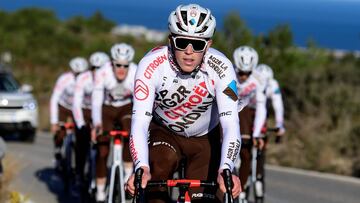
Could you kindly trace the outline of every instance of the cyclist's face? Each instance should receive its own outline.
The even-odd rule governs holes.
[[[241,82],[243,82],[247,80],[251,74],[251,70],[250,72],[245,72],[239,71],[238,74],[237,74],[240,81]]]
[[[198,66],[199,66],[203,59],[205,53],[211,45],[213,41],[209,40],[205,46],[205,48],[201,51],[194,50],[193,45],[190,43],[184,46],[183,44],[179,46],[183,46],[182,49],[177,48],[174,43],[175,43],[173,40],[172,44],[174,47],[175,45],[175,56],[178,64],[182,70],[182,71],[187,72],[191,72]]]
[[[123,60],[125,61],[119,60],[121,61],[113,61],[113,67],[115,75],[118,80],[124,80],[126,77],[128,73],[129,63],[130,62]]]

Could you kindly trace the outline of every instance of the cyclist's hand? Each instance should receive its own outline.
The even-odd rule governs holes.
[[[135,174],[132,174],[129,178],[125,186],[125,190],[131,195],[133,196],[135,192],[135,186],[134,182],[135,178]],[[144,188],[146,188],[147,183],[151,178],[150,169],[147,167],[143,166],[141,167],[144,171],[143,173],[141,187]]]
[[[54,135],[59,129],[59,125],[57,124],[52,124],[51,127],[51,131]]]
[[[98,142],[97,141],[96,139],[98,135],[102,134],[102,125],[97,125],[92,129],[91,134],[91,141],[94,143]]]
[[[284,127],[279,127],[279,130],[277,132],[277,136],[283,136],[284,135],[286,130],[285,129]]]
[[[260,150],[262,150],[264,148],[265,142],[263,138],[254,138],[253,141],[254,146]]]
[[[239,177],[235,175],[232,175],[233,186],[232,190],[232,194],[234,198],[238,197],[241,191],[241,185]],[[222,174],[222,170],[219,170],[218,177],[217,176],[217,181],[219,185],[220,190],[222,193],[226,193],[226,190]]]

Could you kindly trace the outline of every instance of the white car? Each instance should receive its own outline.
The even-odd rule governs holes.
[[[0,65],[0,132],[18,132],[22,140],[26,141],[33,142],[35,138],[36,130],[38,126],[38,107],[37,103],[35,99],[31,93],[32,87],[29,85],[24,85],[20,86],[13,76],[11,72],[6,70]]]

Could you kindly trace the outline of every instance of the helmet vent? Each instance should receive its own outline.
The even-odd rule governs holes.
[[[204,26],[203,29],[195,33],[201,33],[205,32],[208,28],[208,26]]]
[[[187,12],[185,11],[181,11],[181,16],[183,20],[183,22],[186,24],[184,25],[188,25],[187,18]]]
[[[186,30],[182,28],[180,23],[178,21],[176,24],[178,28],[179,29],[185,32],[186,32]]]
[[[205,13],[201,13],[199,19],[197,26],[201,25],[206,17],[206,14]]]

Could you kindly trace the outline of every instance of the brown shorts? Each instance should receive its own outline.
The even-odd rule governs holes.
[[[58,105],[59,113],[59,122],[63,122],[64,123],[68,122],[72,122],[74,121],[72,111],[60,105]]]
[[[240,131],[243,139],[244,138],[250,139],[252,135],[254,122],[255,116],[255,109],[247,107],[245,107],[239,113],[240,127]]]
[[[131,121],[132,109],[132,105],[131,103],[120,107],[116,107],[107,105],[103,105],[102,110],[102,118],[103,130],[106,131],[110,131],[114,129],[116,123],[123,130],[130,131],[131,127]]]
[[[185,178],[190,179],[195,179],[216,181],[218,168],[219,168],[221,151],[220,132],[220,126],[216,127],[212,131],[205,135],[200,137],[185,137],[177,135],[162,126],[152,122],[150,126],[149,150],[150,166],[152,176],[152,180],[161,180],[172,179],[174,172],[178,169],[180,161],[185,157],[186,159]],[[195,188],[190,190],[190,195],[193,200],[200,199],[210,201],[215,199],[216,188]],[[164,188],[159,188],[156,190],[164,191]]]
[[[91,111],[90,109],[83,109],[82,108],[83,114],[85,125],[90,126],[92,122]]]

